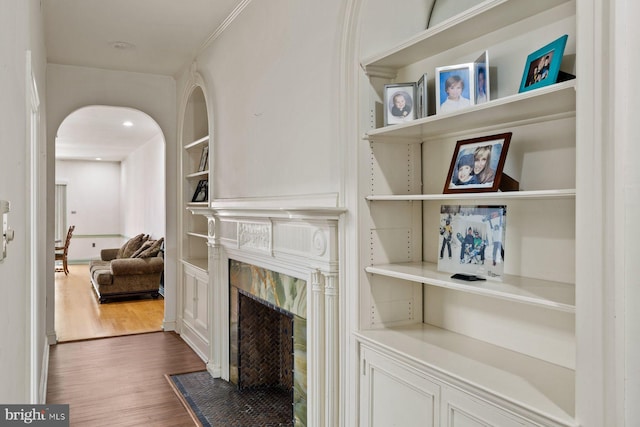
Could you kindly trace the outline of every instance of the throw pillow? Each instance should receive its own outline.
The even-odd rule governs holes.
[[[153,257],[157,256],[162,246],[164,238],[161,238],[157,240],[149,240],[142,245],[130,258],[146,258]]]
[[[130,258],[143,244],[148,238],[148,236],[142,233],[128,240],[118,251],[117,258]]]

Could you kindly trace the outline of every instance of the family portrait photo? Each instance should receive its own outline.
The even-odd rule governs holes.
[[[440,211],[438,271],[467,274],[474,275],[491,280],[501,280],[504,270],[504,247],[506,224],[506,206],[480,206],[442,205]]]
[[[568,36],[564,35],[554,41],[530,54],[527,58],[520,86],[519,92],[523,92],[557,83],[560,72],[560,67]]]

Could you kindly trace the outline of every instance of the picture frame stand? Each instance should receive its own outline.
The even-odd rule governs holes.
[[[519,191],[519,181],[516,180],[503,172],[501,176],[499,187],[499,191],[506,192],[515,191]]]

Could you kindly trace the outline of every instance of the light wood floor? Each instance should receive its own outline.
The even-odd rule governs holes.
[[[192,426],[196,425],[165,378],[165,374],[172,374],[204,370],[206,366],[179,336],[171,331],[145,334],[74,342],[60,343],[51,347],[48,380],[47,404],[70,404],[70,425],[86,427],[100,426],[137,427],[142,426],[171,427]]]
[[[164,299],[160,298],[156,299],[146,298],[116,301],[99,304],[95,293],[90,283],[88,265],[69,265],[70,272],[68,276],[60,272],[55,272],[55,328],[59,342],[144,333],[148,332],[161,331],[164,314]]]

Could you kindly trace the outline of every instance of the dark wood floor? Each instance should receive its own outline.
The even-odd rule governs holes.
[[[57,344],[51,347],[48,381],[47,404],[70,404],[70,426],[142,426],[175,427],[196,425],[166,380],[165,375],[206,369],[204,363],[177,334],[169,332],[158,332],[145,334]]]

